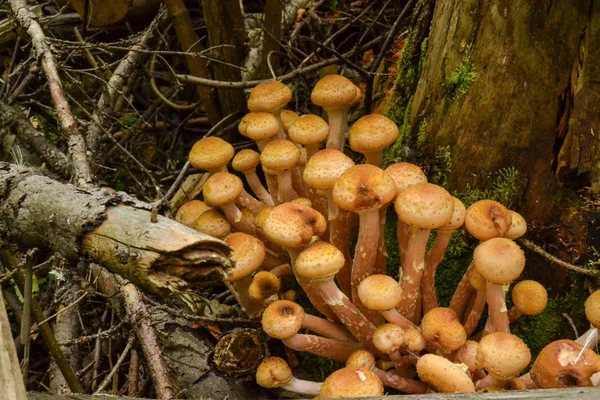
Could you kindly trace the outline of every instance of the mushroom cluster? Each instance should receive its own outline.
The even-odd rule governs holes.
[[[564,340],[549,344],[534,362],[530,373],[521,375],[532,360],[527,344],[510,332],[510,323],[524,315],[541,314],[547,303],[547,292],[539,282],[522,280],[512,290],[513,309],[507,307],[506,296],[511,283],[518,281],[525,267],[525,254],[514,240],[526,232],[526,221],[517,213],[492,200],[481,200],[468,207],[441,187],[428,182],[425,174],[418,166],[403,162],[383,166],[383,150],[398,139],[398,126],[381,114],[366,115],[348,127],[348,110],[361,99],[361,90],[341,75],[327,75],[317,83],[310,97],[313,103],[321,107],[329,122],[316,115],[300,115],[284,109],[293,96],[288,86],[274,80],[260,84],[249,94],[248,113],[239,124],[239,133],[256,141],[257,151],[247,149],[235,154],[232,145],[214,136],[195,143],[189,155],[190,164],[211,174],[203,188],[203,201],[193,199],[177,212],[178,221],[208,234],[220,237],[231,246],[235,267],[221,271],[223,279],[249,318],[261,319],[264,332],[290,349],[326,357],[347,364],[320,383],[295,379],[285,359],[272,357],[264,361],[256,373],[257,383],[268,388],[278,387],[304,394],[331,397],[383,396],[385,386],[407,393],[456,392],[592,385],[592,376],[600,370],[600,357],[585,344]],[[448,307],[439,307],[435,290],[435,275],[454,231],[461,230],[479,240],[472,262],[456,290]],[[393,205],[398,217],[397,236],[401,261],[397,276],[386,275],[386,254],[383,242],[386,208]],[[313,306],[313,315],[303,309],[289,292],[281,293],[295,281]],[[600,324],[600,294],[594,294],[585,309],[593,326]],[[353,151],[364,155],[365,163],[357,164],[343,152],[347,143]],[[486,308],[489,316],[481,333],[476,331]],[[357,226],[358,232],[353,252],[348,246]]]

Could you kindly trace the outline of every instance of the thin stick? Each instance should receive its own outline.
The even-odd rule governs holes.
[[[128,354],[133,345],[135,341],[135,335],[131,334],[125,348],[114,366],[110,372],[105,378],[101,384],[99,385],[94,394],[98,394],[99,392],[103,391],[110,382],[115,373],[116,373]]]
[[[600,271],[596,270],[589,270],[566,262],[550,254],[543,249],[541,247],[526,239],[520,239],[516,241],[528,249],[534,252],[551,262],[561,266],[569,270],[586,275],[596,277],[600,276]]]

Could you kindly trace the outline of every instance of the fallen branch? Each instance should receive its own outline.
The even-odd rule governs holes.
[[[600,271],[588,269],[571,264],[564,261],[550,254],[543,249],[541,247],[526,239],[518,239],[517,241],[527,249],[532,251],[541,256],[547,260],[551,262],[561,266],[569,270],[582,274],[595,277],[600,277]]]
[[[19,362],[15,347],[13,338],[11,334],[11,327],[5,307],[4,298],[0,289],[0,365],[2,366],[0,369],[0,398],[4,400],[25,400],[26,396],[25,388],[20,371]]]

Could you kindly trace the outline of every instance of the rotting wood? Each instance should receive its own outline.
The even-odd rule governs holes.
[[[3,365],[0,369],[0,398],[4,400],[24,400],[26,396],[25,388],[21,374],[20,375],[19,361],[11,332],[10,322],[7,315],[1,289],[0,291],[0,365]]]

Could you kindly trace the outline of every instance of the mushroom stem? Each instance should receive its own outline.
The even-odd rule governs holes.
[[[277,188],[278,186],[277,196],[280,203],[291,201],[298,197],[299,197],[293,187],[291,174],[289,170],[285,170],[277,173]]]
[[[253,235],[255,234],[254,228],[253,224],[244,217],[239,209],[233,202],[229,202],[224,204],[220,206],[224,213],[226,217],[229,221],[234,229],[238,231]]]
[[[265,206],[265,204],[255,198],[244,189],[243,189],[238,197],[237,201],[241,205],[247,208],[256,216]]]
[[[435,277],[436,271],[444,256],[445,251],[450,241],[453,232],[449,230],[437,230],[437,235],[430,250],[425,259],[425,267],[421,282],[421,289],[423,313],[426,313],[432,309],[438,307],[437,297],[435,287]]]
[[[481,391],[485,390],[490,391],[503,391],[505,384],[505,380],[499,379],[489,374],[481,379],[477,381],[475,386],[477,391]]]
[[[331,190],[326,190],[328,203],[329,217],[329,238],[330,243],[340,250],[344,256],[345,260],[344,266],[342,268],[336,275],[339,286],[342,292],[348,296],[351,296],[352,290],[351,282],[352,264],[352,260],[350,254],[348,242],[348,232],[346,218],[348,214],[346,211],[340,210],[333,200],[331,194]]]
[[[415,394],[419,394],[426,393],[428,386],[423,383],[410,379],[402,377],[394,372],[389,372],[373,367],[372,370],[379,377],[382,382],[384,386],[388,386],[406,393]]]
[[[503,286],[489,282],[486,282],[486,298],[488,306],[489,320],[491,327],[491,332],[510,332],[510,328],[505,299],[505,292]]]
[[[273,114],[276,118],[279,124],[280,128],[279,133],[274,137],[277,139],[286,139],[286,136],[285,131],[283,126],[283,122],[281,118],[281,111],[283,110],[280,110],[273,113]]]
[[[327,110],[330,133],[327,140],[326,148],[336,149],[342,152],[345,144],[348,127],[347,121],[348,117],[348,107],[343,107],[333,110]]]
[[[274,206],[274,202],[271,195],[263,185],[257,175],[255,170],[253,170],[248,172],[248,171],[244,172],[248,184],[254,193],[265,205],[270,206]]]
[[[248,276],[232,282],[224,281],[224,282],[232,294],[243,309],[249,319],[256,319],[260,316],[266,305],[263,300],[255,300],[250,297],[248,291],[254,277]]]
[[[290,264],[285,263],[287,264],[282,264],[274,268],[269,271],[270,272],[278,278],[282,278],[286,276],[294,274]]]
[[[416,328],[416,325],[411,321],[398,312],[395,308],[390,310],[382,311],[381,313],[385,319],[389,322],[399,326],[404,329],[412,328]]]
[[[357,342],[356,338],[342,325],[337,324],[325,319],[314,316],[309,314],[305,314],[302,327],[318,334],[322,336],[342,342],[355,343]]]
[[[291,173],[292,186],[297,194],[296,198],[297,197],[308,197],[307,190],[302,177],[303,173],[303,168],[298,165],[292,168]]]
[[[383,163],[383,152],[381,151],[376,151],[374,152],[364,153],[366,160],[367,163],[373,165],[380,167]]]
[[[450,303],[449,308],[453,309],[457,315],[459,319],[462,319],[463,314],[470,295],[474,290],[470,283],[469,284],[468,272],[475,267],[472,261],[469,266],[465,272],[454,293]]]
[[[411,227],[411,234],[409,238],[405,261],[403,264],[403,271],[401,284],[403,292],[403,297],[396,309],[407,318],[415,323],[420,319],[420,315],[416,315],[416,306],[420,298],[421,279],[424,267],[424,258],[426,247],[430,232],[431,230]]]
[[[398,217],[397,224],[397,234],[399,246],[399,254],[401,262],[401,266],[405,264],[406,255],[408,246],[408,240],[410,236],[411,229],[409,225],[404,222]],[[403,272],[399,271],[401,273]]]
[[[306,351],[313,354],[329,358],[344,363],[351,353],[359,349],[363,348],[363,344],[356,342],[352,343],[348,342],[343,342],[313,335],[303,334],[297,334],[288,339],[283,339],[282,342],[289,348],[299,351]]]
[[[464,323],[464,327],[466,332],[466,336],[469,337],[472,335],[478,324],[481,317],[486,304],[486,297],[485,293],[477,292],[473,306],[467,316]]]
[[[322,386],[322,382],[316,382],[304,380],[293,378],[290,382],[280,387],[286,390],[297,393],[307,395],[314,396],[318,395],[320,391]]]
[[[516,322],[523,314],[514,306],[508,311],[508,314],[509,322],[512,323]]]

